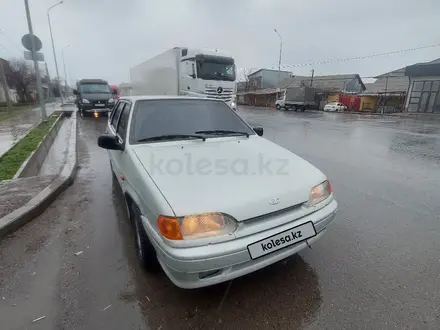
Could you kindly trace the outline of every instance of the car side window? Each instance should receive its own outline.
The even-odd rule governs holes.
[[[117,123],[121,112],[124,106],[124,104],[123,102],[119,102],[116,108],[113,116],[111,122],[111,126],[116,130]]]
[[[130,112],[131,105],[128,103],[126,103],[124,109],[123,109],[119,119],[118,126],[116,131],[117,133],[123,141],[125,141],[127,132],[128,121]]]
[[[117,108],[119,104],[119,101],[117,101],[114,106],[112,110],[111,111],[110,115],[109,119],[110,117],[110,122],[112,122],[114,116]]]

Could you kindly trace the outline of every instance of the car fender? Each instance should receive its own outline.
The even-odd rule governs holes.
[[[126,171],[124,187],[123,191],[129,195],[138,206],[143,216],[150,219],[156,219],[159,214],[171,216],[175,216],[173,209],[160,189],[156,184],[140,161],[135,152],[130,148],[128,148],[129,160],[125,165],[127,170]]]
[[[127,203],[128,204],[130,200],[138,206],[141,211],[142,214],[145,213],[144,207],[140,197],[135,189],[130,185],[125,185],[125,188],[123,192]]]

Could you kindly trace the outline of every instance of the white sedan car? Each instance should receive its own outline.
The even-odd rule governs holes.
[[[138,258],[148,271],[162,269],[176,286],[183,288],[194,288],[212,285],[250,273],[293,255],[308,247],[323,236],[330,222],[334,219],[338,204],[334,198],[331,184],[321,171],[295,154],[261,137],[264,130],[260,127],[252,129],[238,114],[222,101],[195,98],[146,96],[142,97],[121,97],[109,117],[107,133],[98,138],[99,146],[108,150],[112,170],[121,187],[135,232]]]
[[[327,103],[324,107],[324,111],[335,112],[341,112],[347,110],[347,108],[344,104],[337,102],[329,102],[331,103]]]

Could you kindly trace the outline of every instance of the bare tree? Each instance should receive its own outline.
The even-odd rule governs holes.
[[[246,92],[250,90],[250,86],[249,77],[253,70],[255,69],[249,68],[244,68],[243,71],[243,73],[245,81],[245,90]]]
[[[20,102],[28,102],[32,100],[30,96],[29,89],[30,85],[35,82],[35,73],[32,67],[23,59],[13,58],[15,59],[10,60],[8,66],[5,70],[6,75],[9,85],[15,88],[19,96]]]

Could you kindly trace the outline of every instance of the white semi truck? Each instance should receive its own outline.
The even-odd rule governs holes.
[[[132,95],[183,95],[209,98],[222,100],[235,109],[236,107],[236,86],[235,82],[236,78],[236,69],[234,59],[228,54],[223,51],[180,47],[175,47],[144,62],[130,69],[130,76],[132,91]]]

